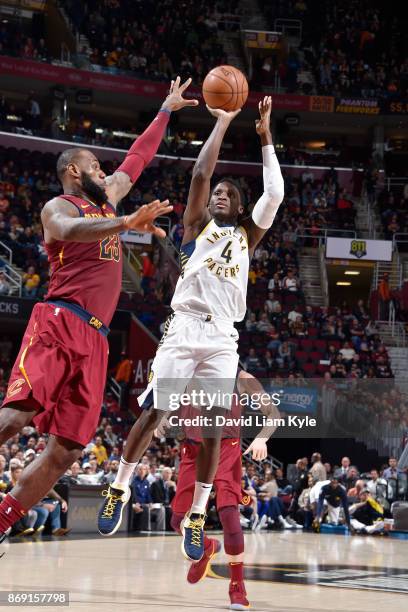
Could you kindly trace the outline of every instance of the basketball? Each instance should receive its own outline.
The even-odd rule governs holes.
[[[246,101],[248,96],[248,84],[245,76],[240,70],[232,66],[224,65],[212,69],[207,75],[203,83],[203,96],[206,103],[210,108],[217,108],[230,112],[242,108]]]

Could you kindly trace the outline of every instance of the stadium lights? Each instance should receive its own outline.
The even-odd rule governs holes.
[[[343,273],[346,275],[355,276],[360,275],[360,271],[352,270],[347,270]]]
[[[340,286],[351,286],[351,282],[341,281],[339,281],[335,283],[337,284],[335,285]]]

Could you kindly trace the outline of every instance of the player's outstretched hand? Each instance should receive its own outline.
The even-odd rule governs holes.
[[[199,104],[198,100],[194,99],[187,99],[183,98],[183,94],[191,83],[193,79],[189,78],[184,84],[180,84],[181,78],[177,76],[176,80],[171,82],[169,93],[163,104],[161,108],[171,111],[176,111],[181,109],[185,107],[193,107]]]
[[[272,106],[272,96],[265,96],[259,103],[258,107],[260,115],[260,119],[255,121],[256,129],[257,134],[260,135],[270,131],[270,121]]]
[[[246,455],[252,452],[252,459],[258,461],[264,460],[267,456],[267,448],[266,441],[262,439],[255,438],[250,445],[242,455]]]
[[[160,238],[164,238],[166,234],[164,230],[154,225],[153,222],[157,217],[168,214],[173,210],[173,206],[170,206],[168,200],[161,202],[158,199],[148,204],[141,206],[136,212],[126,217],[126,220],[125,224],[127,229],[131,229],[143,232],[151,233]]]
[[[241,109],[236,109],[238,110],[228,112],[224,110],[220,109],[216,109],[210,108],[207,104],[206,106],[207,108],[211,115],[212,115],[218,119],[221,119],[227,121],[228,123],[232,121],[241,111]]]

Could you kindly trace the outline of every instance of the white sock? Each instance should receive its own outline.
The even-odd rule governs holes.
[[[139,462],[131,463],[127,462],[122,455],[120,462],[116,478],[115,479],[111,486],[115,488],[119,488],[126,491],[128,486],[129,486],[129,482],[138,463]]]
[[[195,486],[193,501],[190,513],[195,513],[204,514],[206,509],[206,508],[212,488],[212,484],[203,483],[196,481]]]

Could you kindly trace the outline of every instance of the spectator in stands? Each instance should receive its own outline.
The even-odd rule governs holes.
[[[9,295],[11,290],[11,287],[4,273],[5,272],[0,271],[0,295]]]
[[[153,504],[154,503],[159,503],[165,506],[169,506],[175,494],[176,490],[176,483],[172,479],[172,469],[169,467],[164,467],[161,473],[161,477],[155,479],[155,481],[151,484],[150,489]]]
[[[391,299],[391,294],[389,282],[389,277],[388,273],[384,273],[381,281],[378,287],[379,311],[380,320],[388,320],[389,307]]]
[[[346,365],[350,364],[350,363],[355,356],[356,352],[349,342],[344,342],[343,348],[339,351],[343,361]]]
[[[153,515],[156,519],[156,528],[160,531],[164,530],[165,526],[165,510],[163,506],[152,508],[152,498],[149,483],[147,479],[148,465],[141,463],[136,467],[136,475],[131,485],[132,491],[132,504],[133,510],[138,519],[136,523],[139,530],[149,530],[151,526],[150,520]]]
[[[341,467],[339,468],[334,471],[334,477],[341,481],[341,482],[345,481],[346,478],[351,464],[349,457],[343,457],[341,461]]]
[[[364,488],[365,488],[365,484],[364,480],[360,479],[358,479],[353,487],[350,487],[347,492],[347,494],[349,501],[355,500],[358,501],[359,495]]]
[[[316,452],[311,456],[312,466],[310,469],[310,473],[314,481],[314,482],[327,480],[326,470],[321,460],[321,453]]]
[[[366,483],[366,489],[374,499],[377,499],[383,497],[384,488],[387,484],[385,479],[380,477],[378,470],[374,468],[370,472],[370,479]]]
[[[117,365],[114,377],[116,381],[120,384],[125,393],[131,379],[133,367],[133,361],[129,357],[126,351],[122,351],[120,361]]]
[[[36,297],[38,287],[40,283],[40,276],[37,274],[34,266],[29,266],[26,273],[23,276],[23,292],[24,296],[29,297]]]
[[[119,461],[114,459],[114,460],[110,461],[109,464],[109,470],[103,477],[103,483],[106,484],[112,484],[116,478],[119,466]]]
[[[291,294],[300,294],[300,281],[295,275],[294,271],[290,268],[287,272],[287,274],[283,280],[282,284],[282,288],[284,292]]]
[[[48,517],[50,517],[52,535],[57,536],[65,535],[71,530],[61,527],[61,511],[65,514],[68,510],[68,504],[53,488],[44,499],[32,508],[37,514],[37,518],[34,527],[35,534],[41,534],[45,528]]]
[[[299,496],[298,501],[298,508],[295,514],[295,521],[298,523],[303,525],[305,529],[310,529],[312,525],[313,517],[313,512],[312,507],[310,501],[310,494],[311,490],[315,483],[313,476],[310,472],[309,474],[307,483],[307,487],[302,490]]]
[[[404,471],[398,468],[397,465],[397,459],[394,457],[390,457],[388,461],[389,467],[384,470],[383,473],[383,478],[387,479],[397,479],[399,475],[404,473]],[[0,480],[1,478],[1,470],[0,472]]]
[[[254,372],[261,368],[261,364],[260,359],[256,353],[255,348],[251,347],[249,350],[248,355],[244,362],[245,369],[249,372]]]
[[[293,366],[293,350],[290,344],[285,340],[279,347],[277,353],[276,360],[280,368],[284,368],[291,369]]]
[[[264,308],[268,315],[273,314],[279,310],[280,306],[281,306],[279,301],[276,297],[274,292],[270,291],[268,294],[268,298],[265,302],[265,304]]]
[[[91,454],[92,453],[95,455],[98,466],[102,466],[103,463],[108,460],[108,457],[106,448],[103,444],[102,437],[96,435],[95,439],[95,443],[91,450]]]
[[[110,424],[106,424],[103,436],[103,440],[104,444],[108,446],[111,450],[112,449],[116,446],[118,441],[118,437],[113,431],[112,425]]]

